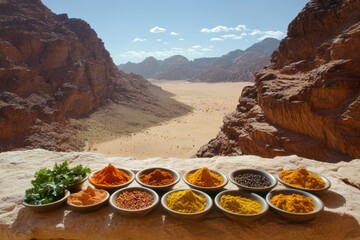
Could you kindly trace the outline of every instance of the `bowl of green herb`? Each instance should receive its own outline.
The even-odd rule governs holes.
[[[82,185],[91,171],[88,167],[83,167],[82,165],[78,165],[74,168],[70,168],[68,162],[66,161],[60,164],[55,163],[55,164],[52,170],[51,169],[43,168],[35,172],[34,178],[31,182],[33,187],[25,191],[25,196],[22,203],[25,206],[30,208],[35,211],[49,211],[62,205],[66,200],[69,194],[70,194],[69,189],[75,188],[79,188],[80,183]]]

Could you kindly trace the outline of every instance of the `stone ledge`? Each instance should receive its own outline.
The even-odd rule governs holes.
[[[360,159],[354,160],[349,163],[342,162],[334,164],[319,162],[294,156],[278,157],[271,159],[266,159],[255,156],[221,157],[194,159],[155,158],[144,160],[119,157],[109,157],[100,154],[81,152],[60,153],[40,150],[0,152],[0,239],[85,239],[89,240],[98,239],[214,239],[287,239],[360,239],[360,207],[358,203],[360,196]],[[140,218],[125,218],[117,214],[109,205],[91,213],[81,213],[73,212],[65,205],[55,211],[46,213],[35,213],[20,204],[25,190],[31,186],[30,182],[35,171],[42,167],[52,167],[55,162],[60,162],[67,160],[74,164],[84,164],[94,170],[102,168],[109,163],[130,169],[137,170],[148,167],[159,166],[173,168],[181,174],[190,169],[203,166],[207,166],[228,174],[235,168],[254,168],[266,170],[275,174],[284,168],[288,169],[302,166],[325,175],[329,178],[332,184],[330,190],[320,195],[325,205],[325,210],[314,221],[298,224],[290,223],[275,213],[271,211],[263,218],[258,221],[249,223],[238,223],[230,220],[214,208],[211,212],[202,219],[195,221],[180,221],[168,215],[160,205],[147,216]],[[185,183],[181,181],[175,188],[186,187]],[[234,185],[229,183],[226,188],[235,189]],[[280,183],[276,188],[283,188]],[[136,186],[135,182],[130,186]]]

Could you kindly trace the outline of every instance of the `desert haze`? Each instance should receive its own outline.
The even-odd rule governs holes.
[[[232,111],[237,106],[237,99],[244,86],[252,85],[254,84],[249,82],[225,83],[192,83],[185,81],[154,81],[153,83],[165,90],[175,94],[174,98],[178,101],[193,107],[193,111],[185,115],[160,124],[160,125],[148,128],[136,133],[125,135],[112,140],[94,143],[91,147],[91,151],[112,155],[129,156],[143,159],[151,157],[190,157],[194,155],[198,149],[216,135],[222,122],[224,115]]]

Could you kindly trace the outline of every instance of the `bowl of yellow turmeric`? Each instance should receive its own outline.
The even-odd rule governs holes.
[[[300,190],[294,189],[280,189],[278,190],[274,190],[270,192],[266,195],[266,200],[270,207],[276,212],[287,219],[292,221],[299,222],[307,221],[313,219],[324,209],[324,205],[322,201],[317,197],[311,193]]]
[[[176,189],[170,191],[163,195],[161,199],[161,204],[166,211],[172,216],[179,219],[188,220],[193,220],[198,219],[202,217],[208,213],[212,208],[213,202],[210,196],[203,192],[195,189]]]
[[[233,220],[241,222],[245,222],[254,221],[264,216],[269,210],[269,206],[265,199],[258,195],[257,194],[240,190],[224,190],[216,195],[214,202],[218,209],[222,212],[229,218]]]
[[[183,180],[189,187],[205,192],[217,192],[223,190],[226,185],[228,182],[228,178],[224,174],[220,172],[215,170],[211,170],[206,167],[201,167],[203,168],[194,169],[187,172],[183,175]]]
[[[305,191],[313,193],[317,193],[325,191],[331,187],[331,182],[324,176],[315,172],[309,171],[304,168],[299,168],[294,170],[284,170],[279,173],[277,177],[279,181],[283,184],[288,187]]]

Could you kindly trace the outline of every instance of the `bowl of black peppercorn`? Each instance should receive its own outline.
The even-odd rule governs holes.
[[[268,192],[272,189],[277,185],[278,181],[273,175],[265,171],[258,170],[254,169],[239,169],[230,173],[229,180],[234,184],[240,189],[248,191],[257,192]]]

